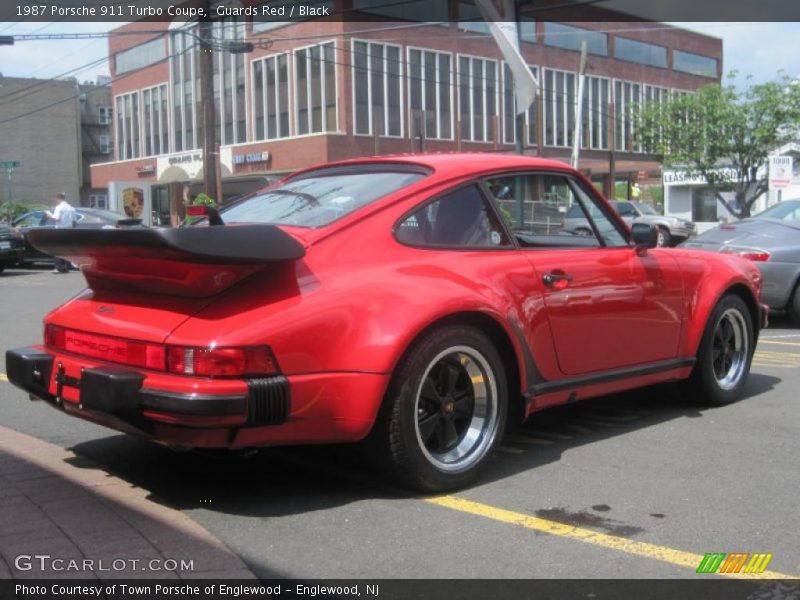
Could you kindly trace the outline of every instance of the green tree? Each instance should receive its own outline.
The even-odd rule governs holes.
[[[769,153],[786,142],[796,139],[800,130],[800,83],[781,76],[777,81],[758,84],[749,83],[740,93],[733,84],[734,72],[728,85],[713,84],[705,86],[693,93],[675,93],[666,102],[646,104],[638,112],[637,137],[646,150],[656,155],[665,167],[680,167],[699,172],[715,190],[717,198],[731,213],[741,218],[749,216],[754,202],[768,190],[768,174],[765,167]],[[734,191],[737,206],[733,206],[721,195],[725,191]]]

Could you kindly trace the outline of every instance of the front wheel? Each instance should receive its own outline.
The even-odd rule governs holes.
[[[787,306],[787,314],[795,325],[800,325],[800,281],[796,285],[789,303]]]
[[[721,299],[711,314],[698,350],[697,360],[690,379],[684,384],[684,388],[692,399],[702,404],[719,406],[733,402],[740,397],[748,375],[754,350],[754,330],[751,315],[743,300],[739,296],[728,294]]]
[[[444,492],[463,487],[473,481],[502,435],[507,413],[507,383],[501,358],[488,337],[479,330],[469,326],[454,325],[433,330],[415,343],[395,371],[380,414],[368,441],[369,457],[395,481],[404,486],[423,492]]]

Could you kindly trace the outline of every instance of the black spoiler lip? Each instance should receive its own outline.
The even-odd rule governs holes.
[[[123,251],[127,257],[163,255],[179,261],[227,264],[264,264],[279,261],[292,261],[305,257],[306,249],[302,243],[275,225],[251,225],[216,227],[201,226],[180,228],[58,229],[35,229],[28,232],[28,239],[35,248],[47,254],[69,259],[73,262],[80,263]]]

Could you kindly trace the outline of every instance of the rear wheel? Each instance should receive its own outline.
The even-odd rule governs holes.
[[[368,441],[369,457],[399,484],[423,492],[445,492],[462,487],[472,482],[502,436],[507,410],[507,384],[502,361],[491,341],[479,330],[469,326],[454,325],[433,330],[418,341],[401,362],[394,375],[378,419]]]
[[[719,302],[709,318],[697,355],[697,361],[690,378],[684,384],[683,388],[693,400],[705,405],[724,405],[737,400],[740,396],[748,375],[754,349],[754,337],[752,319],[749,311],[743,300],[735,295],[726,295]]]

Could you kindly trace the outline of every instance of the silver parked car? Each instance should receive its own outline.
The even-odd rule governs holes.
[[[762,299],[771,309],[786,312],[796,323],[800,324],[800,198],[781,202],[752,217],[733,223],[723,224],[683,244],[685,247],[738,254],[755,262],[763,276],[763,286]]]
[[[696,228],[694,223],[675,217],[662,215],[649,205],[634,201],[618,201],[609,203],[630,227],[635,223],[643,223],[655,226],[658,234],[657,246],[661,247],[679,244],[694,235]],[[567,213],[564,223],[564,229],[577,234],[591,235],[590,225],[578,205],[573,205]]]

